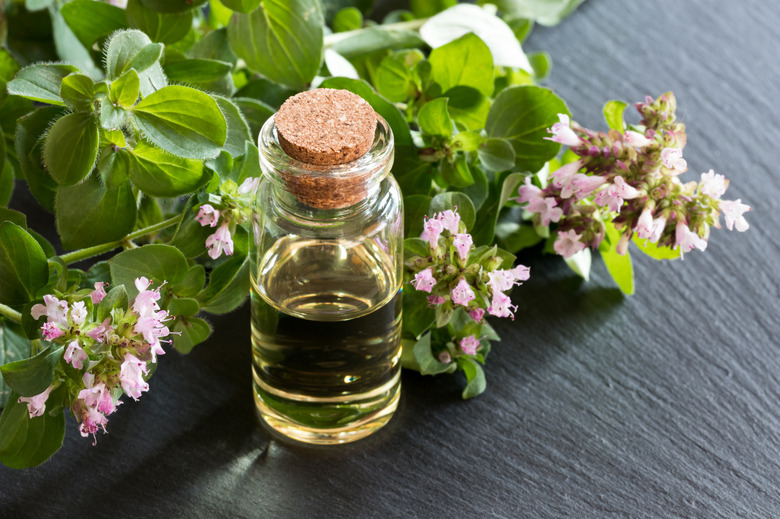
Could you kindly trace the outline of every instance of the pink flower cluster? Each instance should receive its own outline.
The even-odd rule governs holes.
[[[204,227],[208,226],[213,228],[219,226],[216,231],[207,238],[205,244],[209,255],[213,260],[218,258],[224,253],[227,257],[234,253],[234,244],[231,233],[231,228],[235,231],[235,225],[244,220],[244,213],[240,208],[232,207],[236,201],[241,202],[245,198],[253,193],[260,181],[260,177],[249,177],[239,186],[235,189],[235,184],[231,184],[235,190],[235,195],[231,203],[223,203],[224,209],[220,210],[207,203],[201,205],[195,219]]]
[[[102,322],[94,321],[98,306],[106,295],[104,283],[97,283],[88,298],[69,303],[52,295],[44,295],[44,303],[34,305],[30,311],[34,319],[48,318],[41,327],[43,339],[64,346],[62,362],[55,370],[54,382],[43,393],[30,397],[20,397],[19,401],[26,403],[31,418],[40,416],[45,412],[46,404],[53,389],[64,384],[68,389],[67,401],[58,403],[69,407],[79,423],[81,436],[95,435],[101,429],[105,432],[107,417],[115,411],[123,392],[136,400],[149,389],[146,379],[149,373],[149,363],[155,363],[158,355],[165,354],[161,344],[171,332],[165,324],[170,318],[168,312],[160,309],[158,302],[161,298],[160,287],[150,290],[151,282],[143,276],[134,282],[138,294],[127,308],[114,308]]]
[[[743,215],[751,208],[740,201],[721,200],[728,186],[728,179],[712,171],[702,174],[700,182],[683,184],[678,178],[688,167],[682,151],[686,143],[685,126],[675,118],[676,101],[670,92],[656,99],[649,98],[635,106],[643,118],[641,125],[620,134],[614,130],[607,134],[572,125],[567,115],[559,113],[559,121],[548,130],[553,135],[548,139],[569,146],[579,159],[559,167],[550,175],[549,184],[542,188],[534,184],[530,176],[519,189],[517,199],[533,217],[537,225],[547,226],[557,224],[554,248],[557,253],[568,258],[588,247],[597,249],[605,236],[605,222],[611,222],[621,235],[615,246],[618,253],[625,254],[632,236],[663,247],[678,249],[681,255],[696,248],[702,250],[706,248],[710,227],[720,227],[719,218],[722,212],[727,228],[745,232],[749,226]]]
[[[484,258],[484,264],[476,263],[469,265],[470,254],[474,248],[472,236],[467,233],[457,210],[446,210],[425,221],[421,238],[428,243],[430,256],[426,258],[412,258],[408,263],[414,274],[411,283],[416,290],[427,292],[429,304],[451,308],[463,307],[475,321],[482,321],[486,312],[499,317],[513,317],[517,306],[512,305],[509,297],[505,292],[517,284],[528,279],[530,269],[521,265],[509,270],[500,270],[496,267],[501,264],[501,260],[495,257]]]

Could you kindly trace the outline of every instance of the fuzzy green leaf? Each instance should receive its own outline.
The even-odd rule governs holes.
[[[126,10],[127,22],[132,28],[141,30],[148,35],[153,42],[168,44],[174,43],[184,38],[192,27],[193,15],[192,9],[185,10],[178,13],[165,14],[154,11],[145,7],[140,0],[128,0]]]
[[[448,109],[450,114],[455,121],[464,125],[467,129],[471,130],[478,131],[484,128],[491,104],[488,98],[473,87],[463,86],[457,86],[446,91],[443,95],[449,99]]]
[[[67,105],[79,111],[92,111],[92,101],[95,84],[92,78],[84,74],[74,73],[63,78],[60,88],[60,95]]]
[[[403,102],[413,95],[416,89],[413,68],[415,64],[424,58],[423,54],[417,49],[397,51],[383,58],[375,74],[375,84],[378,92],[392,102]]]
[[[237,105],[229,99],[222,97],[215,97],[217,103],[226,121],[228,130],[227,137],[223,148],[234,158],[244,154],[246,143],[252,140],[249,126]]]
[[[172,155],[141,140],[130,153],[129,174],[132,181],[138,188],[148,195],[160,197],[173,197],[183,195],[194,191],[207,182],[210,175],[205,171],[202,163],[198,160],[186,159]]]
[[[228,36],[232,49],[239,58],[243,59],[249,68],[274,81],[299,89],[305,89],[316,75],[321,65],[323,49],[323,12],[320,0],[264,0],[259,7],[250,14],[235,13],[228,28]]]
[[[33,237],[21,227],[9,221],[0,223],[0,303],[13,306],[23,304],[35,299],[39,289],[46,285],[48,281],[48,266],[45,255],[41,247]]]
[[[59,362],[64,352],[64,347],[62,346],[56,348],[52,345],[33,357],[12,362],[0,367],[3,378],[13,391],[24,397],[31,397],[39,394],[46,390],[53,381],[53,369]]]
[[[479,159],[486,170],[496,172],[505,171],[513,168],[515,164],[515,154],[514,149],[511,144],[507,140],[499,138],[488,138],[478,151]]]
[[[52,107],[42,107],[19,119],[16,127],[15,146],[20,168],[31,192],[42,206],[48,210],[53,211],[57,184],[43,167],[42,160],[42,151],[44,140],[42,136],[49,126],[62,112],[61,108],[54,106]]]
[[[207,340],[213,330],[210,324],[206,321],[199,318],[189,317],[187,318],[178,318],[174,324],[172,332],[180,335],[175,335],[173,341],[173,345],[179,353],[185,354],[190,353],[194,346]]]
[[[0,172],[0,207],[6,207],[10,201],[12,197],[15,185],[14,178],[14,171],[9,161],[5,161],[2,169]]]
[[[225,143],[227,135],[227,123],[215,100],[209,95],[192,88],[177,85],[163,88],[147,96],[134,107],[132,112],[139,128],[150,141],[159,147],[177,156],[194,159],[203,159],[216,157]]]
[[[451,119],[447,110],[448,100],[445,96],[433,100],[427,103],[419,110],[417,118],[418,124],[423,134],[443,136],[448,139],[452,137],[453,128]]]
[[[137,71],[133,69],[129,69],[123,73],[120,77],[111,82],[110,87],[110,93],[109,98],[114,104],[128,109],[132,107],[138,99],[140,88],[140,82]]]
[[[7,85],[8,94],[21,96],[31,100],[61,106],[65,105],[60,93],[60,86],[63,79],[71,73],[78,72],[77,68],[71,65],[51,63],[52,64],[36,64],[21,69]]]
[[[108,189],[99,182],[95,175],[93,175],[78,185],[58,188],[56,199],[56,224],[63,246],[67,249],[82,248],[121,239],[132,231],[135,224],[137,211],[136,202],[130,184],[126,183],[114,189]]]
[[[555,157],[560,149],[560,144],[544,139],[549,136],[546,130],[558,121],[558,113],[570,114],[564,102],[550,90],[534,86],[520,86],[505,89],[496,97],[488,115],[485,129],[489,137],[503,138],[510,142],[516,154],[515,167],[522,171],[535,172],[541,169],[545,162]]]
[[[44,161],[51,176],[60,186],[68,186],[76,184],[86,177],[94,168],[98,151],[99,140],[97,119],[92,113],[76,112],[64,116],[57,120],[49,131],[44,146]]]

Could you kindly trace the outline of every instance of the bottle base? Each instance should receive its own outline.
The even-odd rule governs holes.
[[[255,380],[254,389],[254,398],[259,417],[273,431],[293,440],[309,444],[324,445],[332,445],[352,442],[369,436],[384,426],[391,418],[397,407],[400,396],[400,369],[398,375],[387,384],[366,394],[324,398],[302,397],[273,389]]]

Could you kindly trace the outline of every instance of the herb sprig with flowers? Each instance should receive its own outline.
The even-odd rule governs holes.
[[[497,335],[487,319],[510,318],[524,306],[508,292],[531,274],[514,260],[518,251],[544,242],[544,251],[562,254],[575,271],[587,278],[591,250],[598,250],[623,292],[634,292],[628,244],[656,258],[679,257],[695,248],[703,249],[722,212],[727,227],[745,231],[747,204],[721,199],[728,182],[716,172],[703,174],[699,183],[680,183],[685,135],[670,94],[639,104],[640,124],[623,123],[624,102],[609,102],[604,110],[611,130],[605,134],[576,126],[563,100],[541,85],[551,63],[546,53],[524,53],[521,44],[535,23],[554,24],[580,4],[579,0],[512,1],[455,5],[454,0],[414,1],[410,11],[393,11],[379,24],[365,18],[371,2],[303,0],[201,0],[55,1],[5,3],[0,21],[0,126],[6,129],[0,142],[0,395],[0,462],[17,468],[41,464],[61,446],[67,408],[84,436],[102,432],[124,393],[137,400],[145,390],[158,357],[169,346],[185,354],[212,333],[204,314],[228,313],[243,303],[249,290],[249,204],[260,175],[256,137],[261,126],[287,97],[310,87],[344,88],[364,97],[393,129],[396,147],[395,174],[405,196],[406,261],[402,363],[425,374],[465,373],[464,399],[480,394],[487,387],[483,364]],[[44,210],[54,213],[63,253],[27,224],[26,215],[8,208],[17,182],[24,182]],[[15,29],[18,20],[55,26],[53,41],[42,43]],[[72,265],[112,251],[114,256],[83,271]],[[571,149],[558,159],[562,143]]]

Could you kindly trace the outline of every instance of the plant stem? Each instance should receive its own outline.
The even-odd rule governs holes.
[[[80,261],[108,252],[123,245],[125,243],[132,240],[144,237],[177,224],[181,219],[183,215],[176,216],[126,235],[123,239],[74,251],[59,256],[67,265]]]
[[[401,31],[405,30],[410,31],[416,31],[429,19],[427,18],[389,24],[371,26],[370,29],[384,31]],[[326,35],[324,38],[324,47],[329,48],[341,42],[366,30],[368,28],[362,28],[343,32]]]
[[[4,304],[0,303],[0,315],[9,319],[19,324],[21,324],[22,317],[21,313]]]

